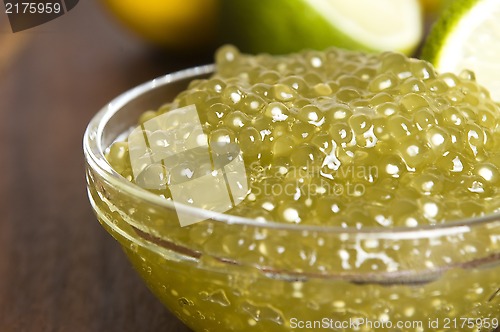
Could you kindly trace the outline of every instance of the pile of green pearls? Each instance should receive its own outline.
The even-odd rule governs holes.
[[[138,123],[142,123],[169,110],[195,104],[209,143],[237,143],[246,166],[249,190],[245,200],[226,213],[268,221],[313,225],[328,225],[344,227],[383,227],[431,225],[498,212],[500,205],[500,160],[499,107],[490,99],[487,91],[476,83],[472,72],[465,71],[459,76],[450,73],[438,74],[429,63],[396,53],[368,54],[332,48],[324,51],[309,51],[283,56],[241,54],[234,46],[223,46],[216,54],[216,72],[208,79],[195,80],[171,102],[154,111],[145,111]],[[132,181],[132,174],[126,141],[113,143],[107,154],[108,162],[122,175]],[[167,189],[157,193],[170,199]],[[168,186],[168,173],[165,178]]]

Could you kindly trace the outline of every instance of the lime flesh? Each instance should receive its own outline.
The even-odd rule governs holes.
[[[422,58],[432,62],[438,71],[459,74],[465,69],[472,70],[475,74],[477,81],[488,89],[493,100],[500,102],[500,64],[498,60],[500,52],[500,2],[496,0],[457,0],[445,11],[433,28],[423,48]]]

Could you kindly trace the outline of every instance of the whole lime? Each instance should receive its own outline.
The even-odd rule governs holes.
[[[298,51],[305,48],[322,49],[331,46],[374,52],[392,50],[410,54],[419,43],[422,35],[422,23],[421,6],[417,0],[292,0],[221,0],[220,31],[222,42],[236,45],[243,51],[253,53],[266,52],[276,54],[281,54]]]

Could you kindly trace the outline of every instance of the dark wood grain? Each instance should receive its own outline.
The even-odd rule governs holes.
[[[176,57],[154,51],[116,27],[94,1],[80,1],[79,5],[67,15],[40,27],[14,34],[8,29],[5,13],[0,13],[0,290],[0,332],[19,331],[189,331],[178,320],[168,313],[146,288],[126,260],[118,245],[100,226],[93,215],[86,196],[81,141],[86,124],[98,109],[118,94],[144,81],[175,70],[210,61],[206,56]]]

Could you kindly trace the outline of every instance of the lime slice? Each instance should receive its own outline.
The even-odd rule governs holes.
[[[452,72],[458,74],[466,68],[475,72],[476,80],[489,90],[493,100],[500,103],[500,0],[456,0],[448,7],[432,29],[422,51],[422,58],[432,62],[439,72]]]
[[[234,44],[243,51],[253,53],[266,52],[276,54],[280,54],[298,51],[305,48],[322,49],[331,46],[376,52],[392,50],[410,54],[418,44],[422,35],[422,23],[421,6],[417,0],[292,0],[257,1],[253,0],[222,0],[221,34],[223,35],[223,42]]]

